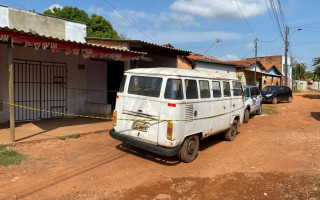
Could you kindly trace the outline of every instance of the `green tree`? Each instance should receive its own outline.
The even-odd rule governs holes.
[[[43,14],[57,17],[70,20],[81,22],[86,24],[87,26],[87,36],[90,37],[111,38],[118,39],[123,38],[118,35],[117,31],[114,30],[113,27],[110,22],[101,16],[94,14],[92,14],[89,18],[89,15],[83,10],[81,10],[76,7],[75,7],[66,6],[61,9],[61,8],[54,7],[52,10],[50,9],[45,10]]]
[[[306,70],[306,66],[305,63],[298,63],[293,67],[292,71],[294,80],[295,79],[296,80],[300,80],[305,77]]]
[[[313,66],[315,66],[314,73],[314,77],[320,78],[320,57],[316,57],[318,58],[314,58],[313,61]]]

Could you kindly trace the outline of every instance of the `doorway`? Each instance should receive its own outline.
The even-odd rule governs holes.
[[[116,109],[115,108],[117,92],[116,92],[119,88],[121,83],[124,72],[124,62],[110,61],[108,61],[107,64],[107,87],[108,93],[107,100],[107,104],[111,104],[112,110]]]

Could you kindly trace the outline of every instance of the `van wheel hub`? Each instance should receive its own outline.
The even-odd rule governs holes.
[[[191,155],[194,153],[195,147],[195,141],[193,140],[191,140],[188,145],[188,154]]]

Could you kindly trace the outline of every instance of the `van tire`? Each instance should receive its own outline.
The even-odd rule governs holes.
[[[288,103],[292,103],[292,98],[293,97],[289,96],[288,101]]]
[[[238,132],[237,133],[237,128],[238,124],[237,120],[234,120],[231,127],[230,128],[226,133],[225,136],[225,140],[229,141],[233,141],[235,138]]]
[[[259,108],[256,112],[257,115],[261,115],[262,113],[262,103]]]
[[[276,97],[275,96],[272,100],[272,104],[277,104],[278,101]]]
[[[244,116],[244,123],[248,123],[250,115],[250,113],[248,109],[245,109]]]
[[[183,162],[188,163],[193,161],[197,157],[199,146],[199,139],[198,135],[193,135],[188,137],[183,141],[182,147],[178,155],[179,159]]]

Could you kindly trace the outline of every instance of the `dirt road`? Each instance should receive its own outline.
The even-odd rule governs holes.
[[[33,143],[21,144],[11,148],[29,156],[29,160],[19,165],[0,168],[0,199],[125,199],[308,199],[315,200],[320,198],[320,92],[303,92],[294,96],[293,103],[282,103],[275,105],[267,105],[276,107],[278,114],[266,116],[256,116],[239,128],[239,134],[233,142],[224,141],[218,135],[201,141],[199,155],[195,161],[189,164],[181,163],[175,158],[167,158],[159,156],[131,147],[113,139],[106,132],[87,135],[76,139],[59,140],[55,139]]]

